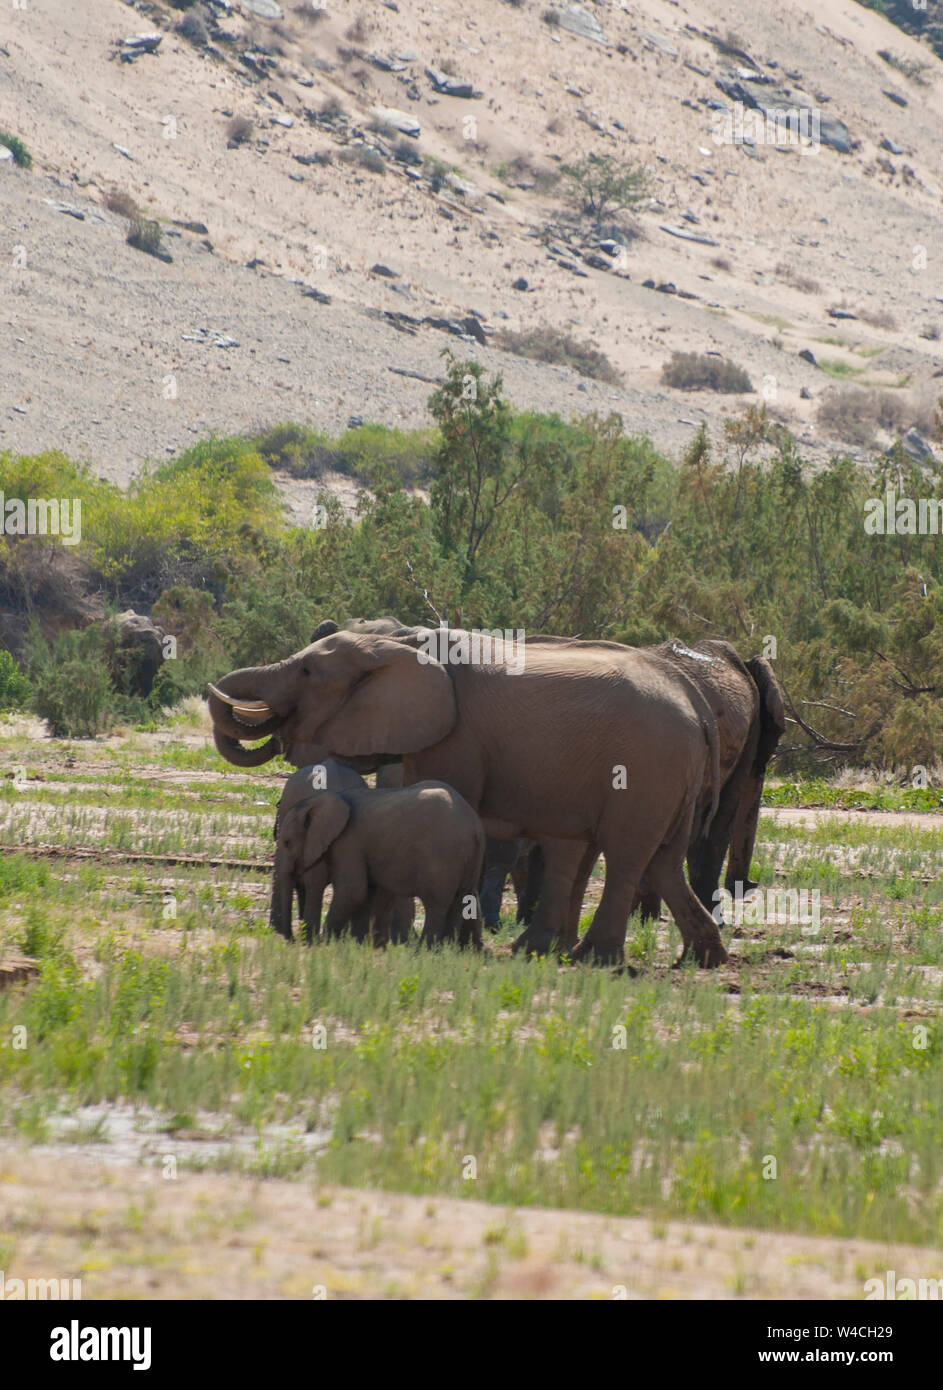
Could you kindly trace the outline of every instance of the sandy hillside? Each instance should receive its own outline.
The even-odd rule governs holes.
[[[705,417],[714,429],[752,398],[666,390],[660,368],[673,350],[716,351],[742,366],[817,462],[835,445],[814,421],[818,398],[837,383],[798,352],[847,364],[855,384],[894,388],[917,416],[943,389],[943,233],[943,66],[930,50],[852,0],[784,0],[774,8],[720,0],[627,0],[584,7],[602,31],[595,39],[544,21],[544,1],[373,5],[333,0],[322,13],[263,0],[217,0],[205,6],[207,45],[175,32],[183,13],[162,0],[29,0],[29,9],[0,11],[0,127],[23,138],[35,160],[31,171],[0,160],[0,217],[8,283],[0,325],[0,449],[62,448],[119,481],[212,430],[236,432],[293,418],[340,431],[354,415],[394,425],[420,425],[445,346],[472,353],[501,373],[515,405],[568,413],[620,410],[629,425],[676,452]],[[640,161],[650,171],[653,199],[633,218],[635,235],[614,259],[568,226],[559,166],[594,152]],[[824,120],[847,132],[849,151],[716,143],[722,82],[806,94]],[[499,350],[494,335],[546,323],[600,348],[623,377],[613,386]],[[117,188],[163,225],[171,264],[126,246],[127,220],[104,204]],[[419,122],[418,138],[369,128],[378,105]],[[120,41],[146,32],[163,34],[158,50],[124,62]],[[230,149],[230,120],[252,120],[250,138]],[[379,150],[382,173],[357,162],[365,143]],[[434,323],[472,319],[466,341]],[[449,95],[442,80],[468,85],[478,96]]]

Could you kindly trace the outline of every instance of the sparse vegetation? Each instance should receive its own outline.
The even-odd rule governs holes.
[[[340,99],[336,96],[328,96],[322,104],[319,110],[319,115],[321,118],[329,121],[338,119],[346,115],[346,109]]]
[[[621,384],[621,376],[604,353],[588,344],[579,341],[569,333],[544,324],[531,329],[518,331],[504,330],[495,336],[494,341],[497,347],[523,357],[570,368],[583,376],[615,385]]]
[[[131,222],[126,239],[127,243],[136,249],[158,258],[164,259],[168,256],[163,247],[162,229],[156,220],[143,218],[135,218]]]
[[[357,165],[373,173],[384,174],[386,170],[386,164],[381,154],[375,148],[364,145],[346,146],[337,157],[344,163]]]
[[[142,213],[135,199],[125,190],[116,186],[109,190],[105,197],[105,205],[108,210],[129,220],[141,219]]]
[[[619,160],[612,156],[591,154],[574,164],[561,166],[561,173],[568,183],[571,196],[581,214],[590,219],[598,232],[602,229],[602,224],[619,212],[633,210],[646,201],[650,193],[649,177],[643,167],[633,163]]]
[[[229,121],[226,133],[229,147],[234,148],[246,143],[251,139],[254,133],[254,122],[246,116],[236,115]]]
[[[33,163],[32,157],[24,142],[18,137],[0,128],[0,146],[4,146],[11,151],[15,163],[25,169],[31,168]]]
[[[825,394],[819,403],[816,416],[818,424],[832,437],[847,445],[866,447],[872,444],[878,429],[895,434],[903,433],[913,425],[925,428],[928,422],[920,417],[921,413],[912,404],[890,390],[834,389]]]
[[[897,331],[898,327],[897,319],[888,311],[880,309],[859,309],[857,318],[872,327],[888,331]]]
[[[821,285],[816,280],[798,271],[786,262],[781,262],[776,265],[774,272],[783,283],[803,294],[821,293]]]
[[[721,357],[691,352],[675,352],[662,369],[662,380],[665,385],[682,390],[707,390],[731,394],[752,392],[754,389],[747,373],[741,368]]]
[[[883,49],[878,51],[878,55],[883,61],[909,80],[920,86],[930,86],[930,80],[927,75],[931,70],[931,64],[914,59],[903,58],[889,50]],[[923,8],[919,4],[915,4],[914,9]]]
[[[176,32],[196,46],[201,47],[206,46],[209,41],[209,25],[211,21],[210,14],[202,4],[191,8],[176,26]]]
[[[396,161],[411,166],[417,166],[422,164],[423,160],[413,140],[404,137],[397,140],[393,148],[393,156]]]
[[[327,9],[323,0],[302,0],[302,2],[294,7],[294,13],[303,19],[313,24],[319,23],[326,17]]]

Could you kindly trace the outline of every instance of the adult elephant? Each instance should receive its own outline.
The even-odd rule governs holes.
[[[717,892],[724,861],[729,856],[725,887],[733,893],[739,880],[745,890],[753,885],[749,875],[766,767],[785,728],[784,707],[776,678],[767,660],[758,656],[745,663],[730,643],[720,640],[704,640],[690,647],[675,639],[647,650],[697,687],[712,711],[718,730],[721,791],[717,808],[709,823],[695,821],[686,857],[692,890],[708,911],[716,912]],[[538,911],[529,927],[516,941],[515,948],[544,953],[555,940],[563,951],[572,950],[577,942],[579,917],[588,878],[600,850],[595,844],[583,850],[564,844],[550,853],[559,882],[553,898],[559,910],[567,899],[565,922],[548,909]],[[646,917],[658,916],[661,895],[643,878],[632,908]]]
[[[527,639],[523,668],[468,657],[469,633],[421,629],[394,637],[347,631],[334,632],[278,664],[234,671],[210,688],[209,705],[218,751],[239,766],[262,763],[281,752],[295,762],[298,748],[345,758],[402,757],[405,783],[439,779],[458,790],[481,815],[486,832],[495,836],[578,841],[602,849],[607,866],[605,887],[594,920],[573,956],[611,964],[623,959],[626,922],[643,875],[670,907],[688,954],[707,967],[727,960],[717,925],[686,882],[682,866],[696,825],[710,826],[720,796],[719,741],[716,719],[697,684],[655,652],[610,643],[539,637]],[[547,900],[552,904],[556,880],[548,855]],[[242,745],[254,736],[267,741],[249,754]]]

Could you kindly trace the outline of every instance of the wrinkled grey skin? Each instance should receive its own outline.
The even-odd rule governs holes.
[[[502,664],[429,659],[421,632],[390,636],[349,631],[331,634],[277,664],[231,672],[210,690],[209,705],[218,750],[237,766],[266,761],[282,750],[293,762],[312,748],[343,758],[403,759],[405,786],[433,777],[455,787],[482,816],[487,832],[499,838],[536,838],[545,850],[551,840],[598,843],[606,857],[606,884],[591,927],[572,955],[606,964],[622,962],[627,918],[643,875],[665,899],[680,930],[685,951],[707,967],[727,959],[716,925],[691,890],[682,871],[694,824],[709,825],[720,794],[718,722],[696,684],[657,652],[609,643],[550,637],[528,637],[525,668],[515,672]],[[547,890],[538,908],[553,937],[563,935],[572,875],[563,882],[548,853]],[[268,742],[249,751],[242,746],[258,738]],[[454,632],[447,642],[467,640],[468,634]]]
[[[390,928],[390,940],[395,944],[407,943],[413,939],[413,929],[415,905],[412,897],[401,897],[396,899],[393,907]],[[375,784],[378,789],[401,789],[403,785],[403,769],[401,761],[384,765],[377,769]]]
[[[328,758],[321,763],[312,764],[299,769],[287,778],[277,808],[273,833],[275,840],[275,860],[269,924],[282,936],[292,940],[292,907],[295,890],[298,897],[299,916],[304,920],[320,921],[323,897],[327,882],[326,873],[309,875],[306,884],[294,879],[287,871],[279,841],[280,830],[285,818],[298,803],[311,797],[317,790],[324,789],[335,791],[367,789],[363,779],[352,769],[336,759]]]
[[[746,891],[756,886],[749,876],[766,768],[786,727],[781,692],[770,664],[761,656],[744,663],[730,643],[708,639],[690,646],[673,639],[649,650],[660,655],[700,689],[711,704],[721,738],[720,761],[723,786],[717,810],[708,828],[703,815],[693,828],[687,859],[690,882],[695,894],[709,912],[714,912],[721,870],[730,852],[724,887],[734,894],[738,880]],[[555,841],[545,847],[570,904],[568,928],[560,943],[565,951],[574,946],[586,882],[599,853],[582,852],[573,842]],[[518,890],[518,921],[530,929],[545,883],[546,870],[544,846],[533,854],[527,886]],[[345,630],[403,637],[416,631],[389,615],[375,620],[355,619],[344,625]],[[643,877],[633,908],[645,919],[658,918],[662,900]],[[525,930],[514,946],[545,951],[552,942],[545,925],[538,922],[533,931]],[[503,857],[500,843],[489,837],[494,853],[486,846],[485,873]],[[337,624],[328,619],[319,626],[312,640],[339,630]]]
[[[454,789],[440,782],[426,779],[408,787],[318,792],[297,804],[280,822],[279,847],[286,873],[305,885],[306,925],[309,934],[316,925],[311,909],[311,877],[324,873],[335,889],[324,927],[328,937],[341,933],[349,919],[372,912],[374,945],[387,944],[397,899],[419,897],[425,910],[422,944],[435,945],[447,940],[481,949],[481,933],[477,889],[484,847],[484,833],[476,813]]]
[[[689,647],[674,639],[652,649],[698,687],[712,709],[720,735],[720,773],[722,785],[717,811],[709,821],[695,819],[687,854],[688,873],[693,891],[708,911],[715,912],[721,868],[730,850],[725,886],[733,894],[741,881],[744,891],[756,886],[748,877],[766,768],[785,729],[784,707],[776,678],[768,662],[761,656],[744,663],[729,642],[708,639]],[[566,929],[560,940],[564,952],[575,945],[586,883],[600,851],[594,844],[581,851],[576,845],[564,843],[553,847],[553,860],[563,886],[569,880],[570,903]],[[643,877],[632,910],[640,910],[643,920],[659,917],[662,899]],[[538,920],[516,940],[514,948],[545,952],[552,942]]]

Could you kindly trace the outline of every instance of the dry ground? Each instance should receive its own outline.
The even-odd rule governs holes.
[[[502,371],[514,405],[571,414],[619,409],[630,427],[677,452],[704,418],[718,436],[721,419],[753,399],[667,391],[660,370],[672,350],[718,351],[744,366],[795,430],[810,461],[822,460],[834,446],[813,423],[817,399],[834,381],[797,356],[801,348],[843,364],[857,383],[875,382],[934,400],[943,356],[931,337],[941,320],[939,201],[943,187],[943,89],[940,59],[852,0],[784,0],[778,7],[634,0],[594,7],[613,45],[608,48],[542,23],[542,3],[387,8],[337,0],[315,27],[290,9],[276,26],[233,12],[212,50],[199,50],[171,30],[180,13],[159,2],[133,7],[118,0],[31,0],[28,10],[6,10],[0,55],[0,127],[20,132],[36,159],[31,173],[0,163],[0,232],[9,256],[7,314],[1,324],[0,446],[22,452],[58,446],[120,482],[208,431],[236,432],[292,418],[339,432],[353,414],[392,425],[427,424],[426,401],[445,345],[475,352],[489,369]],[[735,35],[768,76],[791,72],[859,142],[849,155],[823,148],[817,156],[713,144],[715,77],[731,64],[703,34]],[[562,192],[533,181],[592,151],[640,161],[651,172],[654,202],[639,213],[626,273],[561,265],[543,231],[566,209]],[[397,105],[420,120],[419,152],[457,170],[468,192],[416,183],[394,162],[385,173],[300,164],[294,156],[339,151],[338,133],[305,118],[336,100],[366,137],[374,105]],[[386,311],[449,317],[477,311],[489,330],[550,324],[601,348],[625,377],[615,388],[424,327],[411,336],[382,319]],[[166,265],[125,245],[126,221],[103,205],[115,185],[166,226],[174,263]],[[484,93],[480,101],[435,95],[424,67],[447,64]],[[125,64],[115,57],[117,39],[158,25],[166,33],[159,53]],[[246,42],[275,56],[267,77],[255,79],[237,59]],[[255,120],[254,140],[228,150],[225,136],[231,113]],[[922,82],[907,79],[876,56],[881,49],[928,66]],[[413,54],[405,72],[381,72],[370,55]],[[661,227],[685,225],[717,242],[715,247],[678,240]],[[187,340],[200,327],[226,333],[237,347]],[[330,305],[301,297],[300,282],[330,293]],[[689,300],[643,287],[646,279],[698,296]],[[208,236],[177,228],[173,220],[205,224]],[[394,282],[371,271],[381,261],[400,273]],[[843,306],[858,318],[835,321],[828,310]],[[360,14],[363,40],[346,37]],[[883,139],[905,151],[889,157]]]
[[[27,1150],[5,1148],[0,1154],[0,1229],[16,1232],[16,1255],[6,1266],[6,1278],[81,1277],[83,1299],[435,1298],[550,1299],[861,1299],[865,1280],[893,1268],[898,1279],[943,1276],[943,1251],[854,1240],[834,1240],[686,1223],[665,1223],[529,1208],[510,1210],[480,1202],[332,1188],[301,1182],[182,1171],[170,1180],[159,1167],[104,1164],[98,1157],[39,1157]]]

